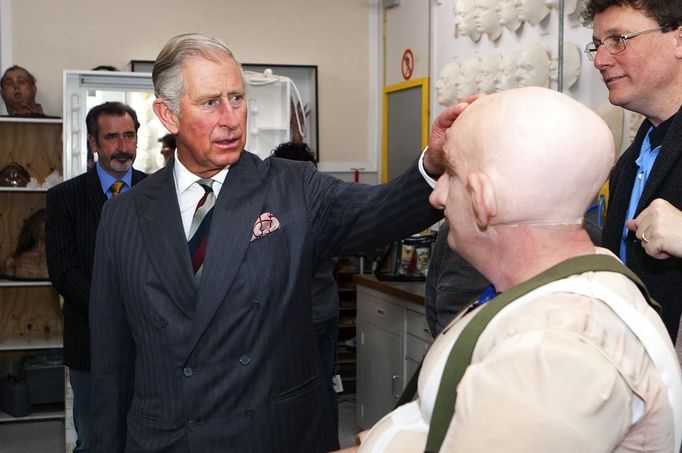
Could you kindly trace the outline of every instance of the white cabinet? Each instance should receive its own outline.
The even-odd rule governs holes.
[[[359,281],[357,289],[357,334],[358,338],[357,357],[357,382],[356,423],[362,428],[369,428],[387,413],[391,411],[431,343],[432,339],[427,325],[423,306],[395,295],[389,294],[364,286]]]
[[[22,280],[15,278],[0,278],[0,372],[7,373],[8,369],[16,370],[16,365],[22,357],[40,350],[62,348],[63,321],[58,295],[48,280]],[[62,170],[62,122],[58,119],[14,118],[0,118],[0,169],[15,161],[41,184],[50,173]],[[0,187],[0,269],[5,273],[5,260],[15,250],[24,221],[32,214],[45,207],[45,188]],[[0,422],[45,419],[64,419],[63,403],[32,408],[32,414],[26,417],[16,418],[0,412]]]

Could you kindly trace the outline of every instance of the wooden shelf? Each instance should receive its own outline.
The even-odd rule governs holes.
[[[51,282],[48,280],[37,280],[33,281],[27,280],[16,280],[0,279],[0,287],[36,287],[51,286]]]
[[[45,188],[38,188],[16,187],[0,187],[0,192],[12,192],[17,193],[22,192],[27,193],[25,192],[34,193],[32,192],[39,193],[43,193],[47,191],[49,189]]]
[[[51,404],[36,406],[32,406],[30,414],[24,417],[14,417],[1,411],[0,412],[0,423],[46,420],[59,420],[65,418],[64,404],[60,403]]]
[[[4,116],[0,116],[0,122],[5,123],[37,123],[58,124],[62,124],[62,118],[54,118],[32,117]]]
[[[63,337],[61,332],[55,333],[49,332],[51,333],[35,333],[24,335],[10,335],[0,336],[0,351],[15,351],[26,350],[49,349],[54,349],[63,347]]]

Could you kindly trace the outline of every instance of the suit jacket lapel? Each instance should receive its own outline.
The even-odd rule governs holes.
[[[172,164],[160,170],[148,179],[148,183],[140,186],[136,198],[142,234],[145,246],[151,252],[147,254],[176,306],[189,318],[193,317],[195,307],[196,291],[187,242],[182,225],[173,176]]]
[[[638,205],[637,214],[651,203],[660,186],[664,181],[670,172],[678,163],[682,155],[682,137],[678,131],[682,128],[682,115],[678,112],[670,127],[663,141],[661,148],[652,168]]]
[[[94,225],[98,225],[103,205],[107,199],[103,192],[99,178],[95,169],[93,168],[88,171],[86,175],[86,197],[87,203],[90,208],[91,216]]]
[[[213,317],[215,313],[222,303],[230,303],[224,299],[240,267],[251,240],[254,223],[261,213],[268,186],[262,182],[253,157],[245,154],[231,167],[215,204],[205,260],[201,278],[197,300],[196,315],[193,321],[193,331],[187,355],[189,355]]]

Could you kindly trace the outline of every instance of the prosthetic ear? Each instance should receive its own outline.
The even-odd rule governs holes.
[[[162,123],[171,134],[177,134],[179,129],[178,122],[178,116],[173,113],[164,99],[160,98],[156,98],[153,103],[153,109],[156,115]]]
[[[470,173],[467,177],[467,189],[470,195],[474,214],[478,225],[481,229],[485,229],[490,223],[491,219],[497,215],[496,199],[492,182],[485,173]]]

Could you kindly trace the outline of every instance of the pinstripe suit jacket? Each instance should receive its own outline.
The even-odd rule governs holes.
[[[92,443],[96,452],[320,452],[337,448],[338,440],[321,371],[311,319],[311,276],[319,261],[377,246],[423,229],[443,215],[428,205],[430,189],[414,166],[391,183],[379,187],[345,183],[319,172],[309,163],[270,158],[264,161],[245,151],[238,162],[231,167],[216,202],[201,283],[195,284],[177,201],[172,168],[166,167],[104,207],[97,243],[91,307],[93,361],[92,376]],[[251,241],[255,220],[265,211],[274,214],[282,225],[275,232]]]
[[[633,232],[629,232],[626,242],[627,265],[643,280],[651,294],[662,306],[662,318],[671,337],[675,343],[682,312],[682,259],[673,257],[661,261],[648,256]],[[678,209],[682,209],[682,115],[678,111],[662,143],[660,151],[645,185],[637,207],[635,217],[656,198],[663,198]],[[610,196],[607,217],[602,234],[602,245],[618,255],[629,202],[638,167],[636,163],[644,137],[651,124],[646,120],[639,129],[633,142],[619,159],[611,174],[609,181]]]
[[[83,371],[90,371],[90,340],[88,322],[88,303],[97,229],[102,208],[107,199],[102,190],[100,180],[94,168],[85,173],[62,183],[48,190],[46,198],[46,255],[50,279],[53,285],[64,298],[64,363],[71,368]],[[146,174],[133,169],[132,181],[133,185],[145,178]]]

